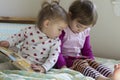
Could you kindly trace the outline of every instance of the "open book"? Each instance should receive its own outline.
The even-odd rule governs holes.
[[[0,54],[4,54],[7,58],[8,57],[12,64],[19,68],[19,69],[29,71],[34,71],[31,69],[31,65],[30,62],[25,59],[22,57],[17,53],[12,50],[8,49],[9,48],[0,47]]]

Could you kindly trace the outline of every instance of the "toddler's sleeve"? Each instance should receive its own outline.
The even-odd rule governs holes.
[[[19,32],[14,34],[7,38],[7,40],[10,44],[10,47],[15,46],[23,41],[25,37],[24,35],[26,28],[25,29],[21,29]]]
[[[94,59],[94,57],[90,43],[90,36],[91,35],[87,36],[83,47],[81,50],[81,52],[83,56],[87,56],[89,58]]]
[[[60,53],[56,64],[55,67],[56,68],[60,69],[61,68],[66,65],[66,62],[62,54],[62,50],[61,53]],[[63,30],[62,33],[59,37],[61,41],[61,49],[63,44],[63,39],[65,35],[65,32]]]
[[[52,46],[50,52],[49,51],[49,56],[47,60],[46,60],[44,64],[41,65],[47,70],[45,71],[47,71],[51,69],[55,64],[57,62],[60,51],[60,47],[61,41],[60,40],[56,42],[55,45]]]

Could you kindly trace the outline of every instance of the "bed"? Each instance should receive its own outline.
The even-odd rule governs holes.
[[[52,69],[45,74],[41,73],[31,72],[19,70],[4,70],[0,71],[0,80],[95,80],[93,79],[92,78],[83,76],[82,74],[76,71],[71,70],[67,68],[62,68],[64,69]],[[30,18],[15,18],[11,17],[13,18],[7,17],[0,17],[0,40],[3,40],[7,38],[7,36],[8,36],[19,31],[21,29],[31,25],[34,25],[36,19]],[[114,70],[114,64],[120,63],[120,60],[118,60],[103,58],[95,57],[96,60],[101,63],[107,66],[113,70]]]

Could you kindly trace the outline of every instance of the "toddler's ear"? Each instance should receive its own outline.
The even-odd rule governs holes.
[[[45,27],[48,27],[50,23],[50,20],[45,20],[43,23],[44,28]]]

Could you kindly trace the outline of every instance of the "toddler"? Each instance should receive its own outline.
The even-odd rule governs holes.
[[[14,34],[8,38],[4,41],[0,41],[0,46],[6,47],[9,48],[13,46],[15,46],[22,42],[22,44],[19,49],[18,52],[22,57],[31,62],[31,67],[34,71],[39,72],[43,72],[43,73],[49,70],[53,67],[56,62],[58,58],[58,56],[60,52],[60,47],[61,41],[59,40],[59,36],[64,28],[66,27],[68,23],[68,19],[66,11],[59,5],[57,1],[52,1],[51,3],[45,2],[43,3],[41,7],[41,11],[39,12],[38,17],[37,24],[35,26],[31,26],[27,27],[26,28],[19,31],[18,33]],[[12,68],[14,69],[13,65],[7,62],[0,64],[0,70],[6,69],[10,69]]]
[[[68,14],[70,19],[70,23],[67,28],[64,29],[60,37],[62,42],[61,48],[62,52],[59,57],[58,61],[56,65],[58,68],[67,67],[68,67],[74,70],[78,71],[84,75],[87,76],[91,77],[97,80],[109,80],[112,76],[112,71],[108,68],[101,64],[95,61],[94,58],[91,47],[90,42],[90,31],[93,25],[94,26],[96,24],[97,18],[97,13],[95,5],[89,0],[75,0],[69,8],[69,10]]]

